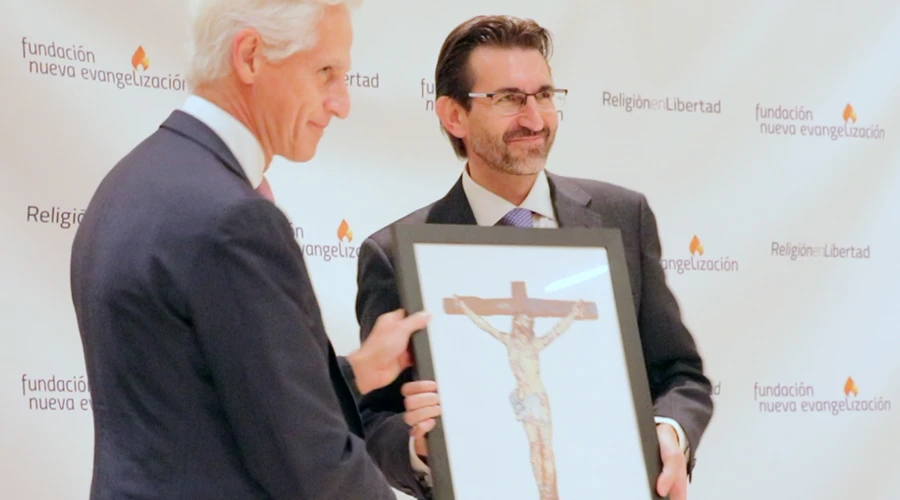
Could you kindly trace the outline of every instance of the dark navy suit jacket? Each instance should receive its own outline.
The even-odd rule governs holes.
[[[90,499],[242,500],[259,499],[395,500],[384,477],[367,453],[353,391],[343,375],[350,365],[335,356],[327,335],[302,256],[287,218],[274,204],[257,194],[228,148],[206,125],[177,110],[155,132],[120,161],[103,180],[89,204],[74,240],[71,257],[72,296],[82,340],[93,405],[95,445]]]
[[[687,472],[692,472],[699,442],[713,414],[712,387],[703,370],[703,363],[691,334],[682,322],[679,305],[667,284],[661,262],[661,249],[655,217],[644,195],[619,186],[593,180],[564,177],[546,172],[559,227],[618,228],[621,233],[655,414],[676,420],[684,430],[692,452]],[[377,231],[363,242],[358,257],[358,291],[356,310],[363,340],[368,337],[378,316],[401,306],[395,268],[394,247],[390,226],[396,224],[444,224],[477,225],[460,179],[444,197]],[[413,380],[413,369],[408,369],[392,384],[363,396],[360,406],[366,430],[368,447],[393,486],[417,498],[428,499],[432,493],[415,474],[410,463],[408,426],[403,422],[404,400],[400,390],[403,383]]]

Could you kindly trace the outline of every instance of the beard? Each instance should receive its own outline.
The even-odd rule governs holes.
[[[539,131],[533,131],[526,128],[518,128],[506,131],[501,137],[492,134],[486,130],[480,129],[471,134],[470,146],[473,153],[480,157],[490,169],[513,175],[531,175],[539,173],[544,167],[555,138],[556,130],[545,127]],[[509,141],[520,138],[534,136],[541,137],[545,139],[540,143],[527,146],[516,146],[510,147]]]

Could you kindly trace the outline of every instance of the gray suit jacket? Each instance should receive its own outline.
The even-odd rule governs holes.
[[[667,285],[661,262],[661,249],[655,218],[644,196],[636,192],[604,182],[559,176],[547,172],[552,200],[560,227],[618,228],[621,232],[655,413],[676,420],[684,429],[692,450],[688,473],[693,470],[698,445],[712,415],[711,383],[703,373],[703,365],[693,338],[682,322],[677,302]],[[412,370],[407,370],[393,383],[362,398],[360,408],[367,434],[368,448],[394,487],[418,498],[430,498],[430,493],[415,476],[410,464],[408,447],[409,431],[402,419],[404,404],[400,389],[403,383],[413,380]],[[356,310],[363,340],[368,336],[378,316],[401,306],[394,268],[393,241],[388,225],[363,241],[359,254]],[[475,225],[476,221],[465,195],[460,179],[443,198],[391,224],[418,223]]]
[[[90,499],[241,500],[257,499],[394,500],[395,495],[367,453],[358,411],[326,333],[304,261],[287,218],[276,206],[256,193],[227,147],[207,126],[177,110],[148,138],[122,159],[105,177],[90,202],[74,240],[71,257],[71,287],[92,396],[95,443]]]

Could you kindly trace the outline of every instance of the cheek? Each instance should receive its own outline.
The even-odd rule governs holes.
[[[486,121],[484,122],[471,122],[470,127],[470,134],[489,140],[502,140],[505,133],[509,130],[511,126],[509,123],[501,122]]]
[[[322,109],[322,104],[320,99],[299,98],[294,106],[294,112],[297,116],[297,119],[301,121],[305,125],[307,121],[311,120],[317,115],[318,111]]]
[[[293,121],[296,135],[300,135],[309,129],[308,122],[310,118],[311,108],[308,102],[304,102],[303,100],[300,100],[292,106],[290,111],[292,115],[291,118]]]
[[[555,113],[549,113],[544,115],[544,121],[547,127],[547,128],[554,129],[558,126],[559,116]]]
[[[282,94],[281,98],[285,113],[291,115],[291,118],[295,120],[298,128],[308,120],[314,107],[315,100],[317,96],[316,89],[309,82],[304,79],[291,81],[291,85],[286,86]]]
[[[284,140],[289,140],[295,133],[296,124],[295,120],[297,105],[297,99],[289,96],[294,95],[288,82],[279,73],[263,84],[257,94],[264,104],[267,126]]]

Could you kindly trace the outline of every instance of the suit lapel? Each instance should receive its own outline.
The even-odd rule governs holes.
[[[560,227],[587,228],[597,228],[602,227],[602,221],[599,214],[589,208],[592,200],[589,194],[571,180],[547,172],[547,176],[550,186],[551,196],[558,221]]]
[[[426,219],[426,223],[437,224],[477,225],[475,217],[464,191],[462,184],[462,176],[458,180],[445,196],[441,199],[434,203]]]
[[[589,228],[597,228],[602,227],[602,221],[600,215],[589,208],[592,200],[590,195],[574,182],[566,178],[547,172],[548,181],[550,185],[551,197],[558,221],[560,227]],[[426,223],[433,224],[477,225],[476,221],[462,185],[461,176],[444,197],[437,201],[430,210],[426,219]]]

